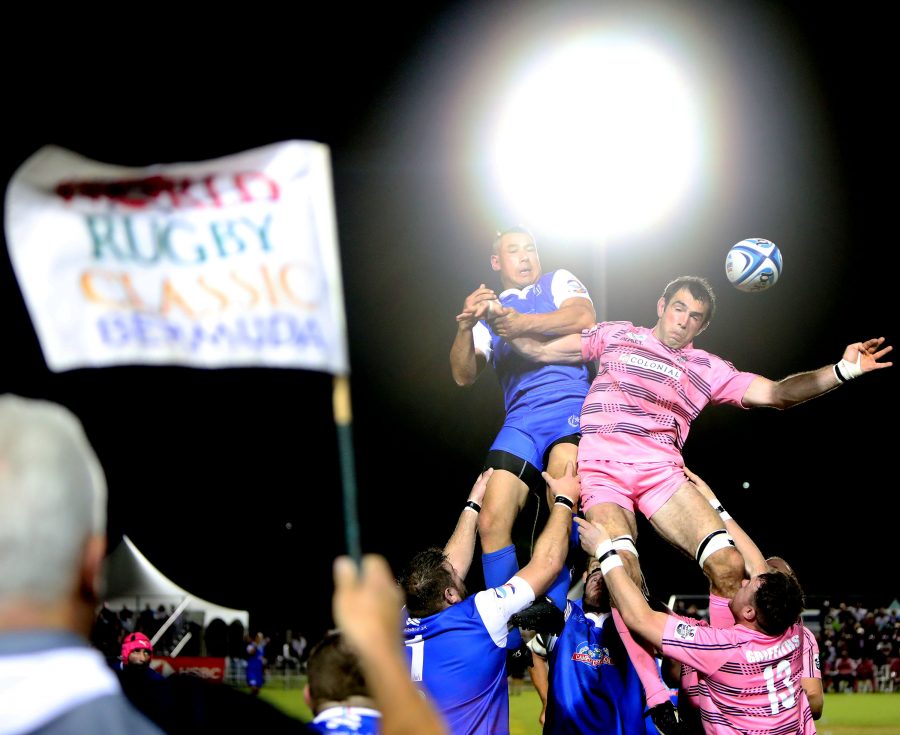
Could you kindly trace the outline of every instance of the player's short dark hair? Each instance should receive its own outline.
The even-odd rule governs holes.
[[[676,293],[683,288],[687,288],[693,297],[699,301],[708,305],[708,310],[703,324],[708,324],[712,319],[716,309],[717,297],[710,283],[704,278],[697,276],[681,276],[667,283],[662,294],[663,302],[668,305]]]
[[[359,662],[359,657],[348,645],[340,631],[332,629],[312,648],[307,663],[307,672],[309,692],[313,710],[327,702],[342,702],[353,696],[370,696]]]
[[[754,604],[758,624],[765,633],[775,636],[782,634],[799,619],[804,605],[804,597],[803,592],[796,578],[781,572],[774,571],[759,574],[760,584],[754,596]]]
[[[492,243],[492,254],[496,255],[499,251],[499,244],[502,237],[508,234],[523,234],[529,237],[532,243],[536,246],[536,241],[533,233],[526,228],[520,225],[516,225],[508,228],[498,230]]]
[[[400,575],[399,582],[406,595],[406,607],[410,616],[418,618],[427,617],[441,609],[444,596],[444,590],[454,585],[454,580],[448,568],[447,557],[443,550],[437,547],[432,547],[418,553],[413,557]]]

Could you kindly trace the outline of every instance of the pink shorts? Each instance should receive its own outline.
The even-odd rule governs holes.
[[[669,462],[628,463],[599,460],[583,460],[578,463],[578,470],[581,480],[580,502],[582,511],[587,511],[590,507],[599,503],[612,502],[633,513],[638,510],[648,519],[671,498],[681,485],[688,481],[682,466]]]

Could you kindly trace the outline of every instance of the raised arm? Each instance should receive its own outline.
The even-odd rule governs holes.
[[[583,362],[581,347],[581,337],[580,333],[547,340],[542,340],[529,337],[520,337],[509,340],[509,344],[520,354],[529,359],[541,363],[579,364]]]
[[[465,578],[471,565],[474,553],[477,530],[478,516],[485,493],[488,480],[494,471],[490,467],[479,475],[469,494],[467,502],[462,511],[453,533],[445,546],[444,551],[450,564],[463,580]]]
[[[451,374],[458,386],[467,386],[473,384],[487,363],[485,355],[474,347],[473,329],[478,322],[487,312],[489,303],[497,301],[493,290],[482,284],[465,299],[462,313],[456,316],[457,331],[450,353]]]
[[[732,536],[736,548],[741,554],[745,563],[745,568],[748,578],[752,578],[757,575],[768,571],[768,566],[765,557],[755,543],[736,521],[727,513],[713,491],[705,481],[686,467],[684,467],[685,474],[691,481],[698,491],[709,501],[712,506],[720,515],[727,531]]]
[[[656,649],[661,649],[663,636],[668,617],[666,613],[654,611],[649,605],[640,589],[634,584],[614,549],[609,534],[600,523],[592,523],[577,516],[575,520],[579,527],[580,541],[582,548],[586,553],[601,559],[601,569],[615,605],[629,630],[637,634]]]
[[[580,478],[575,473],[572,463],[568,462],[563,475],[559,478],[554,478],[546,472],[541,473],[556,500],[551,506],[550,515],[542,532],[535,543],[531,561],[515,575],[526,581],[537,596],[543,595],[562,569],[568,552],[569,538],[574,510],[577,506],[580,493]]]
[[[439,715],[411,682],[398,621],[398,612],[403,604],[403,594],[396,582],[385,559],[375,554],[363,557],[361,572],[350,557],[339,557],[334,564],[334,578],[333,615],[335,623],[359,657],[367,685],[382,716],[381,734],[386,735],[444,735],[448,731]]]
[[[595,310],[590,300],[580,296],[576,296],[563,301],[559,309],[546,313],[524,314],[510,308],[503,308],[497,316],[493,317],[490,322],[494,332],[509,341],[518,337],[557,337],[572,334],[580,334],[582,330],[592,327],[596,322]]]
[[[795,374],[776,382],[760,376],[749,385],[743,397],[742,403],[748,407],[770,407],[785,409],[830,391],[844,383],[865,373],[892,366],[892,362],[878,361],[892,350],[892,346],[881,347],[886,339],[881,337],[853,344],[847,346],[840,362],[811,371]]]

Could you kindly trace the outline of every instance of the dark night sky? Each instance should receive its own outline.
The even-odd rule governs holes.
[[[500,391],[490,373],[465,392],[450,379],[447,357],[461,300],[481,281],[494,284],[485,253],[497,221],[471,210],[451,183],[466,163],[455,159],[448,145],[461,114],[461,78],[476,76],[479,50],[533,7],[549,22],[590,6],[595,16],[622,7],[616,3],[440,3],[383,18],[381,6],[361,10],[336,6],[303,16],[139,19],[56,18],[52,27],[23,24],[27,51],[6,49],[3,179],[43,144],[57,144],[98,160],[127,165],[208,159],[287,139],[317,139],[331,148],[350,345],[357,481],[363,550],[384,553],[396,568],[419,547],[445,542],[502,416]],[[724,151],[733,175],[714,208],[672,223],[664,235],[628,238],[608,255],[609,318],[652,325],[656,298],[667,279],[688,271],[709,277],[720,294],[719,317],[696,344],[731,359],[738,367],[775,378],[837,361],[845,344],[878,335],[896,344],[893,144],[886,104],[894,86],[887,23],[851,9],[829,10],[803,3],[730,3],[729,15],[715,3],[683,3],[701,38],[732,54],[735,69],[752,65],[749,49],[762,50],[758,73],[721,100],[739,147]],[[330,621],[330,561],[344,549],[336,434],[331,418],[331,376],[287,370],[123,367],[52,374],[47,368],[4,250],[0,267],[6,345],[0,390],[60,401],[79,414],[109,474],[111,541],[125,531],[165,574],[203,598],[251,610],[255,623],[320,632]],[[890,458],[896,453],[897,367],[787,413],[709,408],[694,425],[684,454],[765,550],[792,560],[811,595],[861,594],[887,604],[900,590],[883,563],[896,555],[896,520],[887,510],[896,482]],[[723,278],[724,253],[733,242],[756,234],[780,243],[786,262],[784,278],[767,294],[738,294]],[[641,552],[650,585],[658,595],[703,592],[704,582],[695,566],[641,528]],[[545,271],[565,266],[597,289],[595,260],[569,243],[537,231]],[[782,140],[773,127],[794,109],[784,90],[805,88],[810,111]],[[776,61],[789,59],[792,80],[780,79]],[[652,17],[652,3],[631,4]]]

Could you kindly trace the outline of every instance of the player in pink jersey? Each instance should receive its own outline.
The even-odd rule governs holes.
[[[693,340],[708,326],[715,310],[716,296],[705,278],[684,276],[669,282],[657,303],[658,321],[653,328],[636,327],[629,322],[605,322],[581,333],[543,341],[525,337],[510,340],[514,348],[531,360],[556,363],[598,361],[598,370],[582,410],[578,468],[582,481],[582,507],[589,520],[601,522],[611,533],[633,580],[641,580],[634,540],[637,530],[635,512],[640,511],[662,537],[697,560],[711,582],[712,594],[731,599],[744,579],[744,563],[718,515],[685,476],[681,451],[692,422],[708,403],[726,403],[744,408],[761,407],[787,408],[825,393],[862,374],[893,365],[879,360],[892,350],[881,337],[848,345],[839,363],[792,375],[778,381],[736,370],[728,361],[693,346]],[[661,682],[654,683],[653,661],[648,655],[643,664],[635,661],[651,706],[668,696]],[[632,656],[640,655],[630,645]]]
[[[704,497],[719,514],[727,530],[734,540],[737,549],[744,559],[746,575],[750,579],[763,572],[778,571],[797,579],[795,572],[785,560],[777,556],[765,558],[755,543],[737,522],[727,513],[710,487],[703,479],[685,467],[685,473]],[[800,683],[807,697],[813,719],[818,720],[822,715],[824,704],[824,693],[821,676],[818,645],[812,632],[801,623],[803,637],[802,654],[802,670]],[[694,712],[699,706],[701,693],[705,690],[706,683],[697,671],[688,664],[681,664],[679,677],[684,699],[679,698],[679,710],[684,720],[692,722],[699,717],[699,711]],[[709,625],[718,628],[731,628],[736,622],[730,608],[730,600],[711,594],[709,600]],[[688,704],[690,708],[686,709],[681,704]]]
[[[729,604],[735,623],[731,628],[714,628],[705,623],[653,610],[628,574],[607,530],[603,525],[577,518],[582,548],[600,560],[601,569],[614,601],[629,630],[668,657],[689,665],[698,671],[701,684],[697,696],[704,731],[709,735],[730,735],[768,732],[783,735],[813,735],[815,729],[808,699],[802,687],[804,638],[799,619],[803,604],[803,593],[795,577],[776,571],[763,572],[744,582]]]

